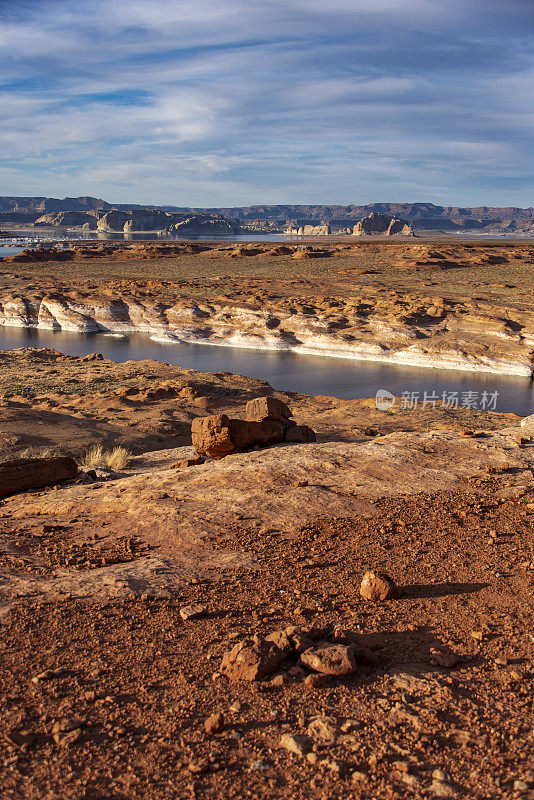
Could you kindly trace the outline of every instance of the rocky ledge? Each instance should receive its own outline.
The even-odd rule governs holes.
[[[409,365],[531,376],[534,341],[534,320],[531,283],[527,282],[534,249],[530,247],[434,247],[430,245],[346,245],[340,243],[322,248],[254,245],[242,246],[201,244],[94,248],[78,247],[62,252],[50,250],[5,258],[0,279],[0,325],[91,333],[143,333],[163,341],[265,349]],[[97,269],[98,279],[80,278],[80,270],[60,262],[87,258],[87,273]],[[53,275],[37,276],[30,262],[52,261]],[[513,269],[519,269],[524,288],[505,281]],[[169,275],[167,280],[145,277],[159,271]],[[195,270],[201,276],[197,280],[187,277]],[[141,269],[134,260],[151,262]],[[120,279],[127,270],[135,279]],[[56,277],[56,268],[65,271],[61,278]],[[374,268],[360,268],[370,262]],[[14,267],[22,273],[7,272]]]

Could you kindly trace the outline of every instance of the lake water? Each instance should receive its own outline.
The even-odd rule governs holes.
[[[149,337],[137,334],[122,338],[98,334],[84,335],[72,333],[5,327],[0,327],[0,350],[24,347],[51,347],[68,354],[82,356],[96,351],[102,353],[105,358],[120,362],[129,360],[154,359],[187,368],[208,372],[224,371],[266,380],[276,389],[301,392],[312,395],[323,394],[349,399],[374,396],[380,388],[400,397],[405,393],[416,393],[420,408],[427,391],[427,404],[435,395],[437,407],[441,405],[444,391],[449,395],[456,392],[460,406],[470,401],[474,407],[482,408],[484,404],[492,410],[512,412],[522,415],[534,413],[534,385],[529,379],[512,376],[501,376],[458,371],[408,367],[335,358],[311,356],[278,351],[256,350],[182,343],[167,344],[151,341]]]

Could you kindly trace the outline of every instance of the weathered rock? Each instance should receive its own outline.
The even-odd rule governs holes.
[[[51,458],[19,459],[0,464],[0,498],[15,493],[59,483],[75,478],[78,472],[78,468],[74,459],[70,457],[49,457]]]
[[[336,675],[341,676],[349,674],[355,670],[356,662],[352,646],[338,644],[331,645],[321,645],[304,651],[301,655],[301,661],[303,665],[319,673],[330,675]]]
[[[307,732],[316,743],[322,745],[329,745],[334,744],[338,734],[338,726],[337,722],[334,718],[326,716],[315,716],[310,722],[307,729]]]
[[[520,424],[521,427],[530,427],[534,426],[534,414],[531,414],[521,419]]]
[[[271,642],[287,655],[289,655],[293,648],[293,643],[292,638],[289,637],[285,631],[276,631],[271,633],[265,637],[266,641]]]
[[[245,420],[229,419],[225,414],[200,417],[193,420],[191,430],[192,442],[197,453],[216,459],[220,459],[231,453],[249,448],[257,445],[264,446],[283,441],[286,428],[284,424],[275,420],[267,420],[259,422]]]
[[[272,642],[258,637],[251,639],[246,639],[236,644],[234,648],[224,655],[221,663],[220,672],[233,680],[257,681],[276,671],[283,661],[286,654]]]
[[[310,427],[303,425],[295,425],[286,429],[285,439],[287,442],[300,443],[305,443],[316,442],[316,436],[314,431]]]
[[[280,745],[287,750],[299,756],[304,756],[309,750],[311,746],[311,741],[308,736],[295,734],[286,733],[281,736]]]
[[[282,422],[289,423],[289,419],[292,415],[291,411],[287,405],[277,398],[270,396],[253,399],[247,402],[245,408],[247,421],[263,421],[268,419]]]
[[[364,598],[370,601],[376,602],[399,597],[402,591],[389,576],[383,573],[376,573],[370,570],[364,574],[360,588],[360,595]]]
[[[204,723],[204,728],[206,733],[210,736],[221,732],[225,726],[225,722],[223,714],[220,712],[216,712],[207,718]]]
[[[180,615],[184,621],[201,617],[207,613],[207,609],[204,605],[198,604],[191,605],[185,606],[179,610]]]
[[[324,674],[316,673],[312,673],[305,678],[304,683],[305,688],[312,690],[326,686],[331,680],[332,676]]]

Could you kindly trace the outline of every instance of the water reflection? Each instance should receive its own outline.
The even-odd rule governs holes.
[[[27,346],[40,347],[52,347],[65,353],[80,356],[97,351],[106,358],[121,362],[129,360],[154,359],[196,370],[210,372],[225,371],[265,380],[277,389],[302,392],[308,394],[323,394],[349,399],[374,396],[379,389],[385,389],[397,396],[407,393],[419,393],[420,399],[433,392],[441,403],[443,392],[450,393],[458,392],[461,399],[466,392],[476,393],[476,402],[480,405],[484,391],[488,395],[498,391],[497,410],[514,412],[523,415],[534,413],[534,386],[527,378],[447,370],[436,370],[304,355],[277,351],[257,350],[179,343],[167,344],[151,341],[148,337],[137,334],[121,338],[100,334],[82,335],[71,333],[5,327],[0,329],[0,350]]]

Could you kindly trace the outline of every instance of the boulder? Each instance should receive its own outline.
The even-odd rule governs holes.
[[[360,589],[360,595],[367,600],[376,602],[399,597],[401,593],[401,591],[394,581],[386,573],[376,573],[372,571],[367,571],[363,577]]]
[[[294,426],[287,428],[285,435],[285,441],[295,443],[305,443],[316,442],[316,436],[314,431],[310,427],[303,425],[294,425]]]
[[[534,426],[534,414],[531,414],[521,419],[520,426],[523,427],[529,427]]]
[[[75,478],[78,472],[77,464],[72,457],[57,457],[26,459],[18,459],[0,464],[0,498],[18,492],[60,483]]]
[[[256,636],[251,639],[245,639],[237,643],[233,649],[224,655],[221,663],[220,672],[232,680],[257,681],[276,671],[284,660],[286,653],[273,642]]]
[[[243,420],[229,419],[225,414],[197,418],[192,422],[191,432],[193,445],[198,455],[206,455],[215,459],[220,459],[231,453],[247,449],[254,446],[264,446],[283,441],[285,436],[286,426],[281,422],[274,420],[266,420],[262,422]]]
[[[246,418],[247,421],[254,421],[275,420],[290,424],[289,418],[292,417],[292,413],[288,406],[280,400],[271,396],[266,397],[261,397],[250,400],[245,406]]]

